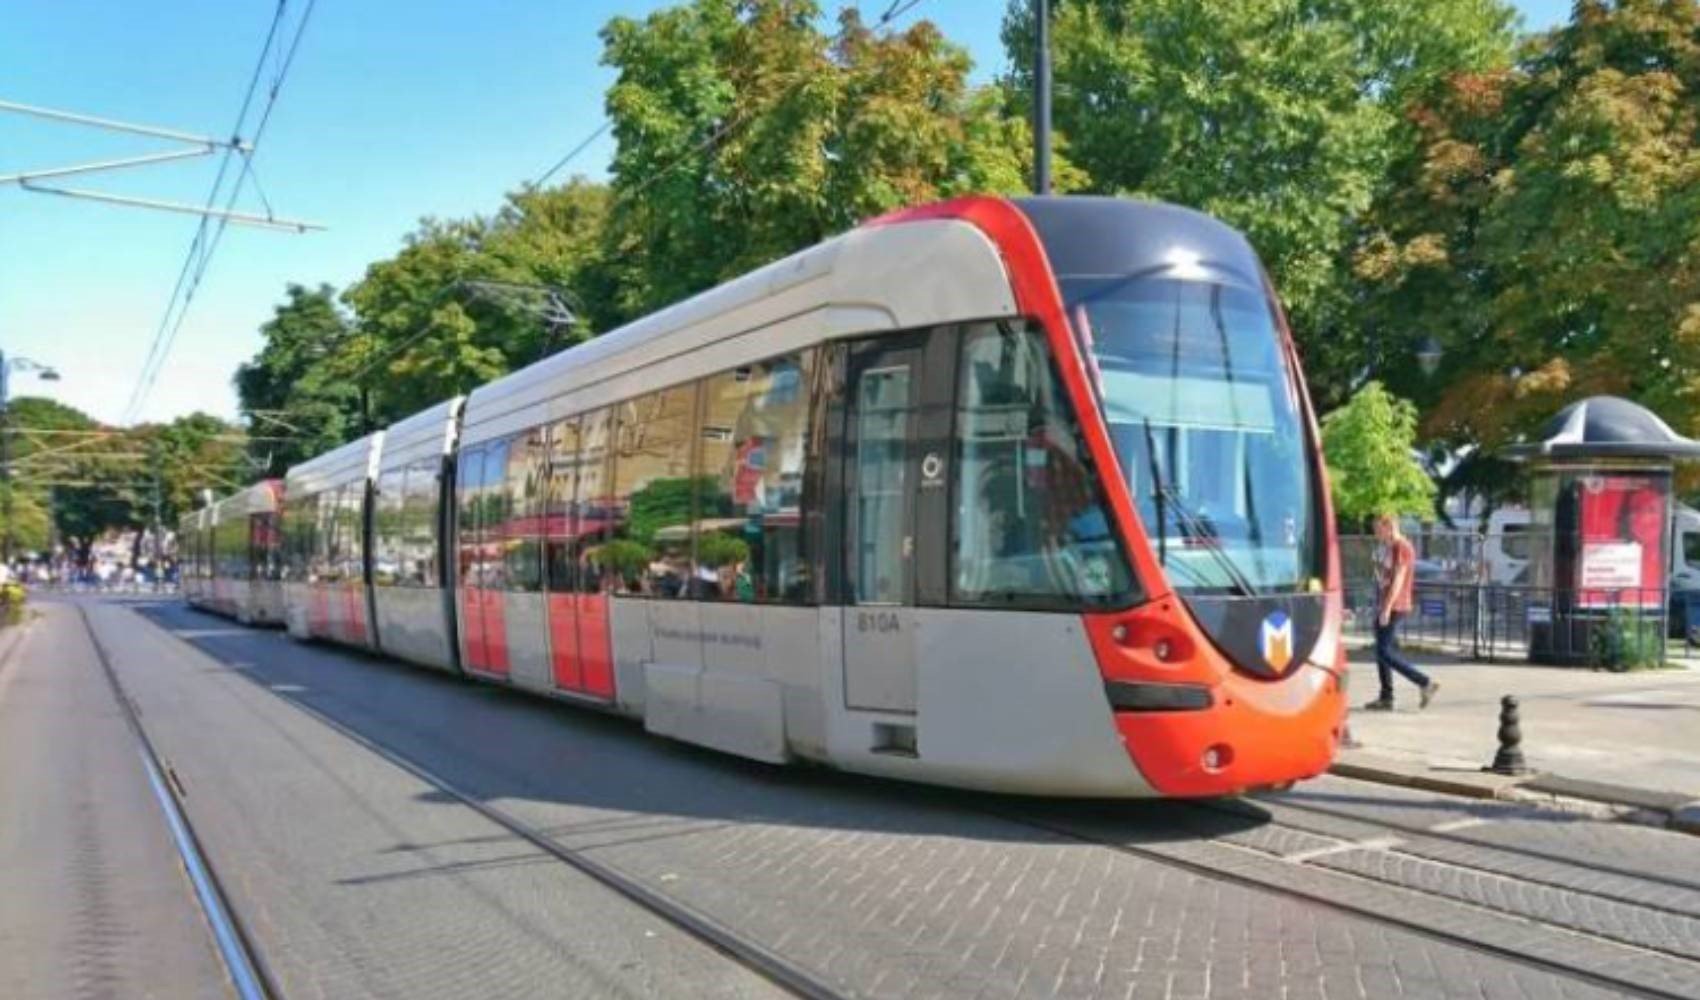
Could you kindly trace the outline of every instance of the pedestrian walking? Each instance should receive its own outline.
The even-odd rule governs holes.
[[[1399,621],[1411,611],[1413,600],[1415,557],[1414,547],[1404,536],[1395,515],[1383,514],[1376,518],[1375,531],[1378,542],[1375,558],[1375,573],[1377,588],[1377,616],[1375,632],[1375,648],[1380,687],[1379,697],[1363,706],[1367,711],[1388,711],[1394,708],[1394,671],[1418,686],[1420,693],[1419,708],[1426,708],[1439,689],[1438,685],[1407,659],[1399,649],[1397,631]]]

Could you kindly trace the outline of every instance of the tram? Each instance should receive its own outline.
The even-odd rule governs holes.
[[[660,735],[771,763],[805,761],[905,780],[1018,793],[1123,797],[1224,795],[1318,775],[1331,764],[1345,715],[1340,569],[1316,422],[1275,291],[1245,238],[1212,218],[1170,205],[1092,197],[965,198],[895,213],[535,364],[288,471],[283,520],[284,595],[290,634],[368,648],[430,667],[630,716]]]
[[[255,625],[281,625],[285,618],[282,586],[281,503],[282,482],[268,479],[182,518],[178,528],[181,590],[188,603]]]

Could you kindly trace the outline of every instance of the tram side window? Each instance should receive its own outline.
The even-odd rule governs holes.
[[[439,460],[428,458],[412,463],[406,471],[403,495],[401,552],[399,581],[403,586],[434,587],[438,585],[437,550],[437,535],[439,476]]]
[[[957,399],[957,451],[951,589],[952,603],[1054,607],[1124,602],[1131,588],[1129,570],[1116,542],[1093,475],[1082,458],[1084,449],[1042,336],[1035,330],[988,323],[968,328],[962,341]]]
[[[505,475],[510,447],[509,441],[500,439],[486,443],[478,496],[479,536],[480,540],[479,565],[484,589],[501,590],[506,588],[505,546],[510,515],[508,498],[505,486]]]
[[[380,586],[395,586],[401,584],[404,575],[402,570],[403,528],[406,471],[405,467],[383,471],[377,482],[373,522],[374,534],[373,582]]]
[[[549,590],[556,593],[571,593],[575,589],[574,572],[578,559],[578,520],[574,511],[579,473],[579,422],[576,417],[554,423],[549,434],[548,482],[544,492],[543,531],[546,583]]]
[[[693,475],[692,455],[695,433],[697,384],[691,383],[642,396],[618,406],[613,497],[622,514],[611,539],[601,546],[601,562],[621,579],[620,592],[667,598],[685,597],[707,585],[712,574],[699,574],[692,561],[692,525],[700,494],[713,492],[714,480]]]
[[[614,528],[624,517],[624,510],[613,497],[610,463],[614,416],[612,407],[581,415],[578,422],[579,444],[575,496],[571,499],[574,571],[572,584],[582,593],[595,593],[618,588],[620,575],[606,559],[608,542],[612,537]]]
[[[699,593],[706,599],[768,603],[803,603],[807,597],[806,564],[802,547],[801,500],[806,447],[813,354],[808,352],[763,361],[714,376],[705,381],[700,466],[706,487],[698,499],[696,557],[704,581]]]
[[[305,557],[304,506],[298,494],[286,493],[284,501],[284,580],[297,581],[305,578]]]
[[[250,525],[250,542],[252,570],[255,580],[276,581],[282,578],[283,541],[279,529],[279,515],[275,512],[265,512],[251,516]]]
[[[461,450],[456,478],[459,500],[457,534],[457,569],[459,586],[476,589],[484,586],[479,559],[479,542],[480,536],[478,516],[484,452],[481,446]]]
[[[346,527],[342,524],[341,509],[341,491],[337,489],[327,489],[320,494],[320,520],[325,532],[321,581],[332,583],[341,581],[344,565],[344,546],[346,542]]]
[[[339,490],[340,503],[339,510],[339,536],[342,546],[342,558],[341,577],[344,581],[357,582],[363,578],[361,565],[363,537],[362,511],[363,503],[361,484],[349,483]]]
[[[502,548],[507,590],[519,592],[538,592],[542,583],[541,533],[542,495],[547,456],[544,428],[536,427],[509,438],[503,485],[506,526]]]

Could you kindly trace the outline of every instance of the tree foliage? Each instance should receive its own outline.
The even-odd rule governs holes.
[[[970,192],[1025,192],[1032,145],[1025,122],[1006,113],[1001,92],[968,85],[969,56],[925,20],[901,31],[873,31],[853,7],[843,10],[835,36],[820,31],[821,7],[815,0],[693,0],[639,19],[615,18],[604,30],[605,62],[619,72],[606,102],[618,145],[612,166],[614,204],[607,239],[609,258],[615,265],[619,313],[626,318],[652,310],[826,238],[894,208]],[[1080,180],[1065,159],[1057,169],[1064,186]]]
[[[1322,437],[1336,516],[1345,524],[1354,524],[1379,514],[1431,515],[1435,487],[1414,455],[1418,416],[1414,404],[1389,394],[1379,382],[1370,382],[1355,393],[1349,402],[1322,419]]]
[[[343,298],[354,311],[356,336],[325,364],[332,376],[367,393],[371,424],[381,426],[585,339],[596,324],[611,322],[612,309],[601,255],[608,193],[604,186],[576,179],[561,187],[512,193],[494,217],[455,221],[425,220],[395,257],[374,263]],[[557,288],[573,306],[579,321],[560,331],[543,322],[531,306],[537,293],[502,293],[501,285]]]
[[[1243,230],[1268,265],[1291,314],[1316,394],[1324,401],[1341,399],[1359,367],[1362,335],[1342,321],[1349,292],[1341,266],[1356,221],[1368,210],[1405,138],[1399,114],[1408,96],[1442,75],[1503,64],[1510,56],[1512,12],[1502,0],[1428,0],[1416,4],[1377,0],[1057,0],[1052,31],[1055,120],[1092,191],[1163,199],[1206,211]],[[1032,3],[1010,0],[1003,33],[1014,68],[1009,82],[1024,101],[1032,86]]]
[[[1459,75],[1432,86],[1411,111],[1419,138],[1402,160],[1354,264],[1367,289],[1360,319],[1399,346],[1433,335],[1446,346],[1446,365],[1433,383],[1396,382],[1429,404],[1423,430],[1438,441],[1495,445],[1535,425],[1569,400],[1601,391],[1626,395],[1652,407],[1683,432],[1700,433],[1700,3],[1663,0],[1580,0],[1570,25],[1528,43],[1515,66],[1503,72]]]
[[[11,400],[7,416],[12,472],[12,536],[15,548],[43,550],[53,529],[74,560],[86,563],[92,544],[111,533],[150,528],[156,513],[163,524],[173,527],[181,513],[198,505],[197,495],[205,488],[227,493],[253,479],[246,457],[244,438],[234,426],[205,414],[192,414],[165,424],[150,424],[127,428],[104,427],[77,409],[41,397]]]
[[[255,436],[250,451],[270,476],[281,476],[288,467],[347,441],[361,424],[359,389],[338,377],[325,362],[345,346],[352,333],[352,321],[337,305],[335,289],[326,284],[312,290],[298,284],[289,284],[284,302],[275,307],[273,317],[260,328],[264,343],[258,355],[238,368],[235,379],[240,408]]]

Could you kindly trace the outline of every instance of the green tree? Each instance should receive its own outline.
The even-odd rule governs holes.
[[[393,421],[586,338],[594,324],[614,322],[611,280],[602,262],[607,189],[577,178],[562,187],[514,192],[494,217],[453,221],[425,220],[395,257],[374,263],[344,297],[356,314],[355,336],[324,365],[327,376],[366,393],[373,426]],[[580,316],[568,330],[555,330],[539,318],[524,285],[559,289]]]
[[[1409,140],[1400,115],[1409,96],[1441,76],[1502,65],[1510,58],[1512,11],[1502,0],[1426,0],[1420,3],[1343,0],[1057,0],[1052,31],[1056,124],[1094,191],[1163,199],[1206,211],[1243,230],[1267,263],[1291,314],[1314,390],[1324,403],[1342,398],[1363,365],[1364,338],[1344,320],[1349,294],[1341,261],[1350,248],[1355,222],[1369,209],[1390,164]],[[1010,90],[1023,102],[1032,87],[1032,3],[1010,0],[1003,34],[1013,65]]]
[[[1427,383],[1404,377],[1397,385],[1428,403],[1424,434],[1455,445],[1497,445],[1534,426],[1572,398],[1604,392],[1627,395],[1662,413],[1680,432],[1700,433],[1700,5],[1690,0],[1580,0],[1568,26],[1528,42],[1515,66],[1505,72],[1456,75],[1429,88],[1411,110],[1421,139],[1395,168],[1395,181],[1376,210],[1355,262],[1364,290],[1360,315],[1395,345],[1434,335],[1447,349],[1441,377]]]
[[[1343,524],[1352,525],[1379,514],[1431,515],[1435,487],[1414,456],[1418,416],[1414,404],[1390,395],[1380,383],[1372,381],[1356,392],[1348,403],[1327,415],[1322,422],[1322,437],[1336,516]]]
[[[969,58],[924,20],[902,31],[871,31],[854,8],[844,10],[835,36],[818,30],[822,7],[814,0],[693,0],[639,19],[615,18],[603,29],[604,62],[619,73],[606,102],[618,146],[611,170],[614,202],[605,241],[623,318],[660,307],[826,238],[893,208],[963,193],[1024,191],[1030,144],[1024,124],[1006,114],[1001,93],[968,85]],[[1079,178],[1064,159],[1058,177],[1067,184]]]
[[[108,532],[137,526],[133,486],[140,466],[122,431],[102,426],[81,411],[49,399],[26,397],[9,402],[7,418],[15,504],[23,500],[26,515],[30,501],[50,512],[52,524],[76,561],[86,563],[91,545]],[[25,527],[15,508],[16,528]]]
[[[8,540],[14,555],[24,552],[38,552],[46,550],[51,540],[52,520],[45,493],[41,490],[0,483],[0,536]]]
[[[238,368],[234,380],[241,410],[253,434],[252,455],[271,476],[280,476],[292,465],[337,446],[357,434],[360,423],[360,393],[356,386],[335,377],[328,360],[346,346],[352,334],[352,321],[337,305],[335,289],[322,283],[316,290],[290,283],[284,301],[275,307],[273,317],[260,328],[264,343],[258,355]]]

